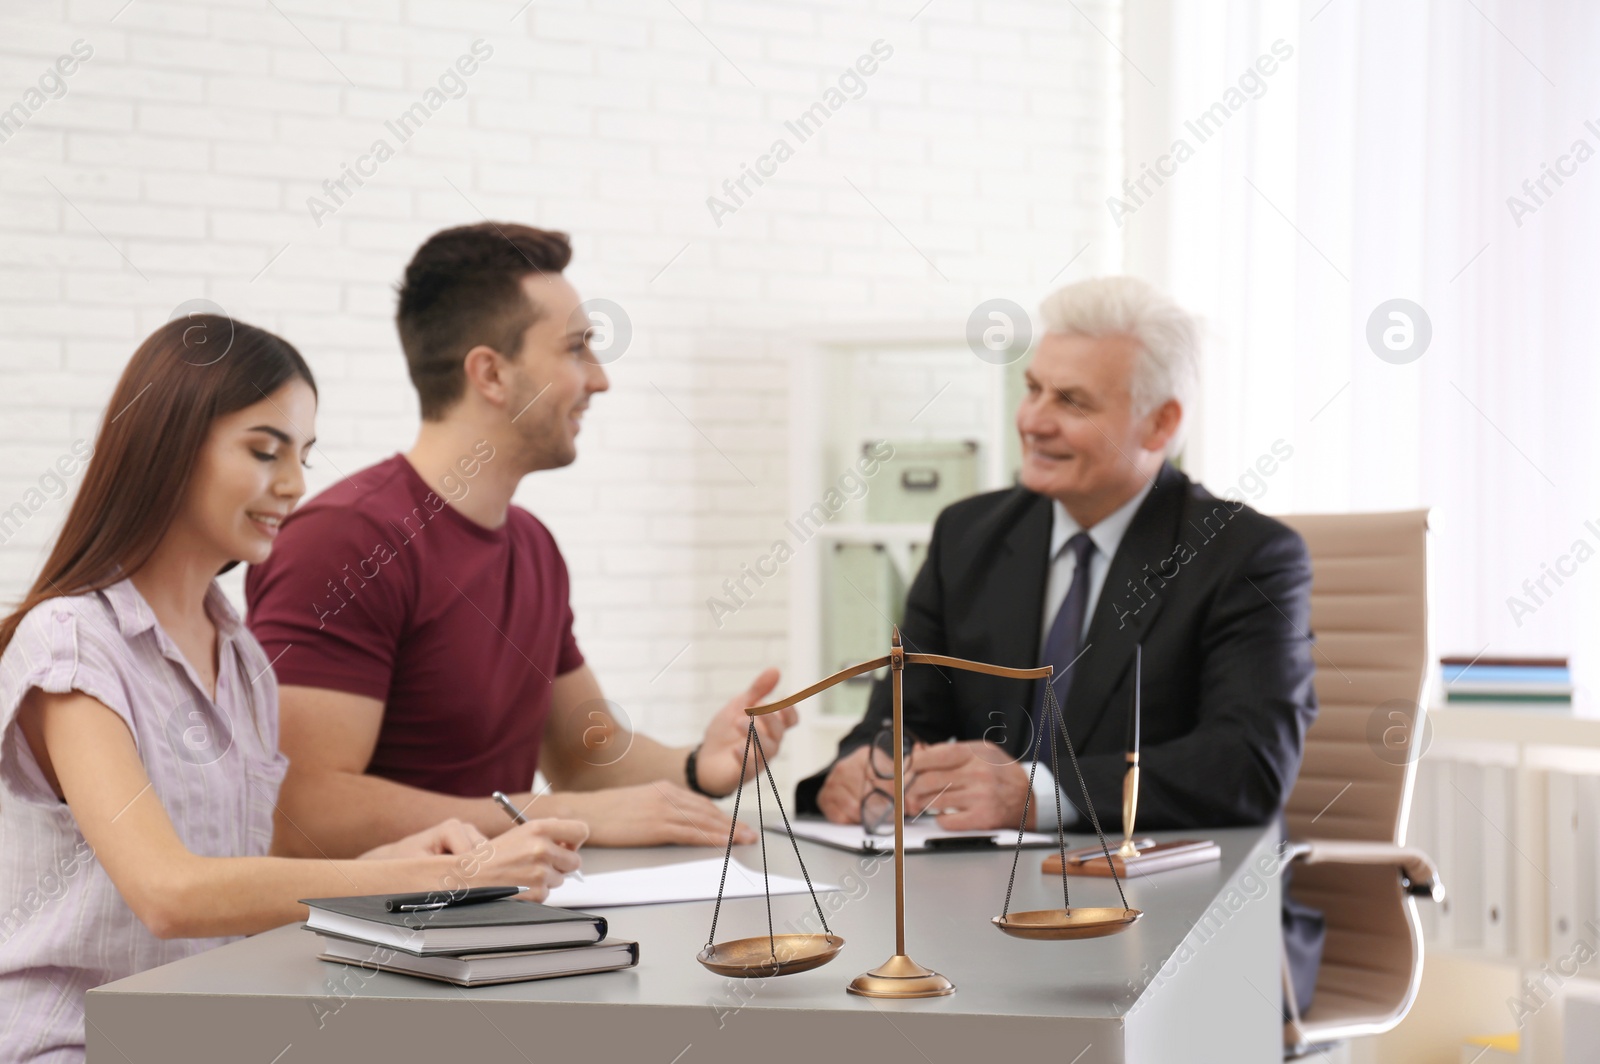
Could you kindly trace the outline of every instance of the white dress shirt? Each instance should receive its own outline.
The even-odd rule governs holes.
[[[1069,539],[1083,529],[1058,499],[1053,504],[1053,521],[1039,653],[1041,663],[1050,629],[1071,585],[1076,565],[1074,554],[1065,548]],[[1089,559],[1089,582],[1085,613],[1085,637],[1112,560],[1135,514],[1153,486],[1150,480],[1125,504],[1087,530],[1095,549]],[[1040,762],[1034,781],[1035,802],[1039,803],[1040,813],[1036,821],[1042,831],[1047,822],[1046,813],[1053,814],[1057,783],[1047,764],[1049,746],[1040,746]],[[1069,829],[1079,820],[1076,803],[1081,801],[1081,792],[1062,788],[1062,815]],[[1034,737],[1030,736],[1028,758],[1032,756]]]

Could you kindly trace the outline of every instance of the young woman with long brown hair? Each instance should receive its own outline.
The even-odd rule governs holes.
[[[311,447],[317,395],[310,369],[292,346],[269,332],[221,316],[199,315],[168,322],[139,346],[113,393],[80,490],[41,573],[15,611],[0,621],[0,1059],[79,1062],[84,1054],[84,996],[87,988],[306,916],[295,898],[458,888],[468,883],[528,884],[538,899],[576,867],[587,829],[580,821],[532,821],[489,841],[474,827],[453,820],[349,860],[302,860],[270,855],[294,825],[273,811],[287,761],[278,750],[277,689],[270,663],[214,581],[220,571],[267,557],[278,525],[305,492],[302,464]]]

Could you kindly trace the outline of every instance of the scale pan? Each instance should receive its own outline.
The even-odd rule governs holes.
[[[1142,910],[1106,907],[1100,908],[1078,908],[1029,911],[994,917],[991,922],[1000,930],[1015,937],[1036,940],[1061,940],[1103,937],[1126,930],[1142,917]]]
[[[701,950],[697,958],[702,965],[714,973],[734,978],[761,978],[794,974],[816,968],[831,961],[843,946],[844,940],[837,935],[787,934],[774,936],[761,936],[719,943]]]

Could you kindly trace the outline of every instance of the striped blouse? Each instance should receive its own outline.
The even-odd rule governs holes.
[[[0,661],[0,1061],[77,1062],[84,1060],[86,990],[215,947],[233,939],[157,939],[129,909],[83,837],[67,804],[54,796],[17,722],[19,704],[29,688],[87,693],[123,718],[135,741],[153,790],[189,851],[204,856],[260,856],[271,848],[274,804],[288,761],[278,750],[277,686],[270,663],[214,581],[204,604],[219,633],[219,667],[214,701],[132,582],[126,579],[101,591],[46,600],[26,615]]]

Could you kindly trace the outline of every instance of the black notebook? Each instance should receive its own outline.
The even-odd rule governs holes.
[[[611,939],[578,947],[480,952],[451,955],[418,956],[325,933],[319,935],[323,948],[321,960],[423,977],[467,987],[587,974],[631,968],[638,963],[638,943]]]
[[[344,937],[422,955],[479,951],[548,948],[590,945],[604,939],[608,925],[604,917],[523,901],[508,899],[417,912],[391,913],[385,910],[386,895],[301,900],[310,910],[305,929],[328,932]]]

